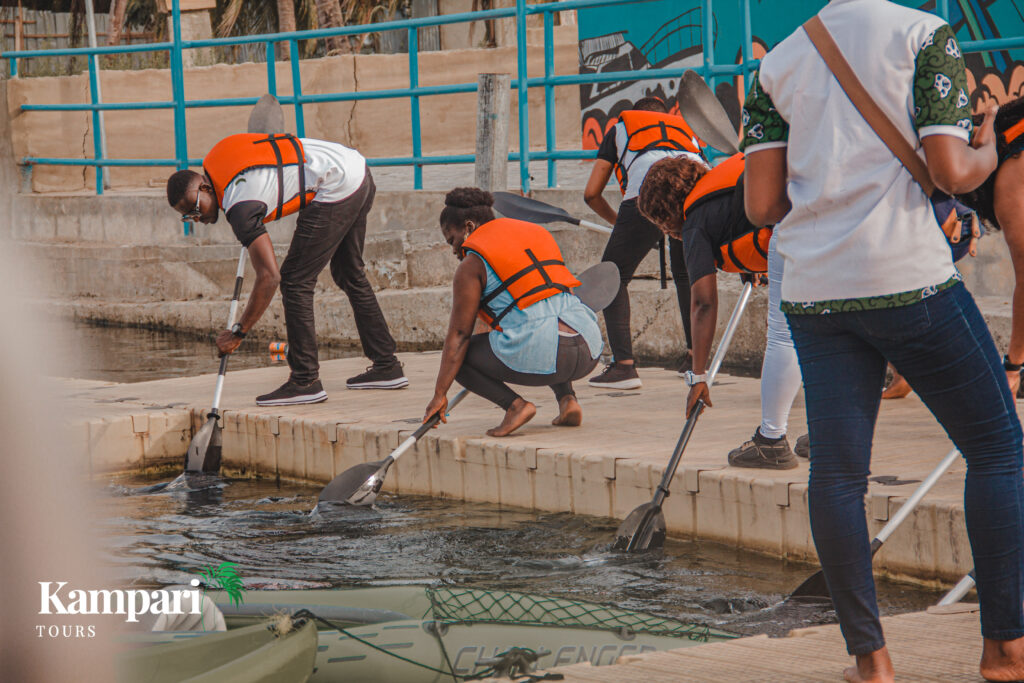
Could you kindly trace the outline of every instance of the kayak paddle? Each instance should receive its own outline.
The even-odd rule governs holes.
[[[612,229],[602,225],[574,217],[565,210],[538,200],[513,193],[500,191],[493,193],[494,201],[494,208],[504,216],[511,218],[542,224],[553,222],[565,222],[608,234],[612,233]]]
[[[705,403],[700,399],[687,420],[652,500],[634,509],[617,529],[613,549],[629,552],[640,552],[659,548],[663,545],[666,534],[666,525],[662,505],[669,494],[669,486],[697,422],[705,407]],[[712,386],[751,294],[754,285],[748,281],[743,289],[716,351],[707,375],[707,384]]]
[[[388,470],[392,464],[408,450],[423,436],[440,422],[440,413],[435,413],[408,437],[384,460],[360,464],[352,467],[336,476],[320,493],[318,500],[353,505],[368,505],[373,503],[382,486]],[[463,388],[450,402],[446,415],[460,403],[469,392]]]
[[[737,132],[722,105],[702,77],[695,71],[687,70],[681,80],[677,99],[681,115],[697,136],[716,149],[731,155],[739,151],[737,143]]]
[[[957,603],[975,586],[975,573],[973,569],[962,578],[937,604],[937,606],[945,606]]]
[[[897,512],[878,533],[871,542],[871,553],[873,557],[891,535],[908,516],[944,473],[951,467],[960,454],[954,447],[917,488]],[[817,597],[831,600],[831,595],[827,585],[823,571],[819,570],[797,587],[787,599]]]
[[[222,428],[219,421],[219,404],[223,388],[228,358],[230,354],[223,354],[221,358],[212,406],[207,416],[207,422],[197,431],[188,448],[185,461],[185,472],[196,472],[217,473],[220,469],[222,445]],[[242,286],[247,250],[243,247],[240,251],[233,294],[226,329],[230,329],[234,322]]]

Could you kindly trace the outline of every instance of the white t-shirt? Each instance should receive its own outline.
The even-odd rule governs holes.
[[[957,276],[948,245],[939,229],[929,198],[858,112],[800,28],[766,55],[744,109],[744,150],[747,154],[774,147],[787,148],[789,213],[776,227],[778,250],[786,262],[781,294],[785,302],[819,305],[823,313],[831,301],[867,299],[921,290],[925,293]],[[939,133],[968,140],[971,128],[967,95],[956,84],[963,76],[962,56],[948,27],[939,17],[882,0],[832,0],[819,14],[862,83],[907,140],[922,154],[919,138]],[[923,49],[944,51],[952,61],[933,74],[916,59]],[[921,100],[933,97],[923,112],[915,101],[915,87]]]
[[[306,138],[300,138],[306,159],[304,170],[307,191],[317,191],[313,201],[331,203],[342,201],[356,191],[364,181],[367,167],[365,159],[358,151],[336,143]],[[234,204],[244,201],[260,201],[268,207],[268,212],[276,207],[278,199],[278,177],[276,168],[255,168],[240,174],[224,191],[221,208],[226,214]],[[288,201],[299,193],[298,167],[292,166],[284,169],[284,202]]]

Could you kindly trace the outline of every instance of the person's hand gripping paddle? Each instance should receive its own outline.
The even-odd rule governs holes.
[[[666,524],[661,505],[669,494],[669,486],[697,422],[705,407],[704,401],[698,400],[687,420],[651,502],[643,504],[632,511],[617,529],[612,549],[629,552],[642,552],[662,547],[666,536]],[[749,300],[753,286],[752,282],[746,282],[716,351],[707,375],[707,384],[711,387],[719,370],[743,312]]]

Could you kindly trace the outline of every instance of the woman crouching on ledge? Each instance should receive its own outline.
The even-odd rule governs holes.
[[[446,395],[454,381],[506,410],[502,423],[486,432],[489,436],[505,437],[534,417],[537,408],[509,388],[505,382],[528,386],[551,386],[558,401],[559,414],[551,423],[557,426],[580,426],[583,414],[570,382],[586,377],[596,366],[603,345],[595,314],[570,291],[580,283],[566,267],[553,236],[539,225],[505,218],[495,219],[492,194],[477,188],[455,188],[447,194],[440,218],[441,232],[461,262],[454,275],[452,313],[444,345],[434,395],[425,412],[425,420],[438,413],[445,422]],[[492,331],[473,335],[474,323],[478,315]]]

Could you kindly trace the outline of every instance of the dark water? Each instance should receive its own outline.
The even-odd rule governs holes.
[[[669,542],[663,552],[637,556],[612,553],[608,548],[617,524],[614,520],[561,513],[543,513],[471,503],[408,496],[380,498],[375,508],[356,508],[311,515],[320,489],[247,480],[195,493],[173,492],[139,495],[146,481],[108,487],[103,503],[104,531],[112,540],[111,560],[117,578],[147,586],[187,582],[195,570],[224,561],[236,562],[240,575],[251,588],[363,587],[402,584],[447,584],[518,591],[601,602],[719,626],[736,632],[781,634],[793,628],[834,621],[834,613],[819,605],[777,605],[816,568],[772,559],[704,541]],[[939,600],[939,594],[883,582],[879,589],[884,614],[921,610]]]
[[[63,329],[70,340],[56,362],[56,374],[69,377],[118,382],[137,382],[218,372],[219,358],[212,335],[206,338],[181,333],[99,325],[75,321]],[[248,369],[277,364],[282,366],[284,361],[273,361],[266,342],[247,339],[229,361],[229,370]],[[334,347],[320,347],[320,360],[358,356],[362,352]]]

